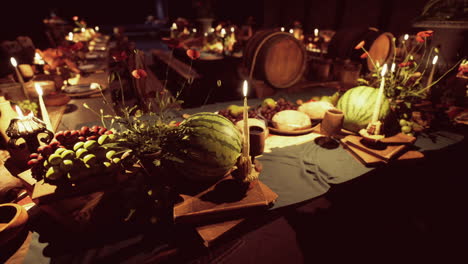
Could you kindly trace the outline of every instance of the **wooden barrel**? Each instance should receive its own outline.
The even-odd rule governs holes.
[[[353,61],[359,61],[363,62],[364,69],[370,71],[374,70],[373,59],[374,63],[379,62],[380,65],[392,63],[393,56],[395,49],[392,43],[392,39],[394,38],[393,34],[386,32],[382,32],[375,28],[369,28],[365,29],[346,29],[336,32],[328,47],[328,52],[327,57],[335,59],[350,59]],[[366,41],[364,47],[369,53],[370,55],[365,61],[359,57],[364,53],[362,49],[355,49],[353,48],[362,41]]]
[[[255,58],[255,67],[253,75],[256,79],[265,80],[272,86],[278,88],[285,88],[290,87],[298,82],[303,76],[306,66],[306,54],[304,45],[296,39],[289,33],[271,30],[264,30],[256,33],[247,43],[243,54],[244,60],[244,64],[250,73],[250,71]],[[258,49],[257,56],[254,55]]]

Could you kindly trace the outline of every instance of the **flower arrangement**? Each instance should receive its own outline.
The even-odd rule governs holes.
[[[379,61],[375,61],[364,47],[365,43],[363,40],[355,46],[355,49],[363,51],[361,58],[367,59],[372,63],[374,70],[363,78],[358,79],[358,84],[374,87],[378,87],[384,77],[384,95],[389,99],[390,105],[398,117],[402,132],[412,135],[413,130],[417,132],[429,127],[429,123],[424,121],[414,122],[414,111],[418,109],[415,107],[425,101],[430,104],[428,100],[431,94],[431,88],[444,78],[448,73],[455,69],[457,63],[450,69],[434,81],[434,74],[439,52],[437,48],[429,48],[427,43],[434,33],[431,29],[417,33],[412,40],[405,36],[404,40],[397,46],[395,38],[392,41],[393,49],[395,50],[391,64],[385,76],[380,75],[384,66]]]

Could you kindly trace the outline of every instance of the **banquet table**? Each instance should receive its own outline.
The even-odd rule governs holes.
[[[272,135],[267,138],[265,153],[257,159],[264,165],[259,179],[279,195],[272,208],[266,212],[247,219],[222,238],[217,245],[207,249],[192,245],[190,241],[183,241],[181,248],[186,255],[170,258],[151,258],[162,250],[168,250],[167,245],[156,236],[148,246],[145,236],[140,233],[129,235],[113,240],[85,245],[65,240],[54,241],[48,239],[48,234],[33,229],[30,245],[24,263],[151,263],[156,261],[206,263],[283,263],[287,261],[293,263],[311,263],[315,260],[326,261],[342,259],[371,260],[378,263],[382,260],[397,260],[407,253],[416,258],[426,256],[421,251],[437,246],[419,239],[418,233],[408,235],[413,241],[409,241],[402,235],[415,230],[397,230],[400,226],[412,228],[413,224],[401,223],[402,219],[397,215],[413,216],[412,210],[417,212],[415,217],[428,213],[430,206],[437,205],[440,212],[459,221],[459,207],[453,210],[452,205],[463,206],[460,201],[465,196],[458,190],[467,183],[457,172],[462,166],[462,160],[466,160],[466,134],[462,131],[435,131],[418,136],[415,147],[426,155],[425,159],[416,162],[391,164],[375,168],[366,167],[340,146],[333,149],[322,148],[313,141],[320,135],[314,132],[306,135],[292,136]],[[69,103],[76,105],[76,110],[71,114],[64,113],[60,128],[77,129],[83,125],[98,124],[98,118],[81,105],[85,102],[93,109],[103,108],[102,97],[74,99]],[[214,112],[233,104],[241,105],[240,101],[206,105],[172,112],[174,119],[180,120],[183,113]],[[276,95],[292,100],[309,98],[313,95],[332,94],[332,90],[318,88],[304,93]],[[31,220],[44,225],[44,217],[40,213]],[[257,105],[262,102],[258,99],[250,99],[249,104]],[[455,230],[448,227],[450,235],[454,235]],[[440,234],[440,238],[451,238],[444,234]],[[425,238],[432,243],[437,238]],[[435,216],[428,219],[435,219],[439,222],[440,218]],[[444,204],[447,200],[453,204]]]

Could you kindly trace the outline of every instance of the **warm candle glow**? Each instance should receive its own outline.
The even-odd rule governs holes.
[[[384,65],[381,72],[381,76],[384,77],[387,71],[387,64],[384,64]]]
[[[197,31],[196,27],[195,29],[194,27],[192,30],[193,33],[196,33]]]
[[[405,33],[404,38],[405,41],[409,39],[409,35],[407,33],[406,35]]]
[[[15,107],[15,109],[19,117],[20,118],[24,118],[24,115],[21,109],[17,104]]]
[[[73,34],[74,33],[70,32],[68,34],[68,39],[69,41],[73,41]]]
[[[290,28],[289,33],[293,34],[293,32],[294,32],[292,28],[291,30]]]
[[[230,30],[232,33],[236,30],[235,29],[234,27],[231,27]]]
[[[82,29],[81,27],[81,32],[84,33],[86,29],[83,27]]]
[[[210,29],[211,34],[212,33],[216,30],[212,27]]]
[[[98,32],[99,30],[99,26],[95,26],[95,31]]]
[[[318,37],[319,30],[317,29],[318,28],[314,29],[314,36],[317,37]]]
[[[394,63],[392,63],[391,67],[391,71],[392,73],[395,72],[396,64]]]
[[[432,61],[432,64],[435,65],[437,63],[438,59],[438,55],[435,55]]]
[[[286,28],[282,27],[279,29],[283,32],[286,30],[284,29]]]
[[[226,31],[223,27],[221,30],[221,36],[224,37],[226,33]]]
[[[172,23],[171,30],[177,30],[178,28],[176,23]]]
[[[17,67],[17,62],[15,58],[13,56],[12,58],[11,56],[10,61],[12,65],[12,66]]]
[[[206,33],[205,31],[204,36],[207,37],[208,35],[207,31]]]
[[[244,97],[247,97],[248,91],[248,84],[247,80],[244,80],[243,85],[243,93]]]
[[[35,88],[38,95],[41,96],[43,95],[43,91],[39,83],[35,83],[34,86],[35,84]]]

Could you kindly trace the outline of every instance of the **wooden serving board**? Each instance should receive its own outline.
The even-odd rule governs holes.
[[[387,162],[395,158],[405,150],[407,149],[407,145],[405,144],[394,145],[390,144],[386,144],[382,143],[378,148],[373,148],[369,146],[365,145],[361,142],[362,137],[358,136],[350,135],[344,138],[345,141],[347,145],[351,145],[355,148],[357,148],[366,153],[372,155],[377,158],[383,160]]]
[[[184,201],[174,206],[174,222],[179,223],[198,225],[204,225],[228,220],[237,219],[246,215],[252,212],[267,208],[277,197],[269,188],[259,181],[246,191],[244,195],[239,195],[240,192],[237,191],[238,183],[230,176],[219,181],[209,188],[193,196],[187,195],[181,195]]]

